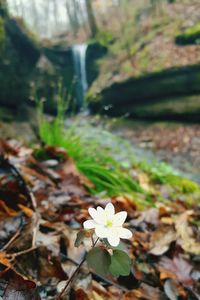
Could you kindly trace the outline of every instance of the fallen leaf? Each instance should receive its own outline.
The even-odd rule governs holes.
[[[164,288],[165,293],[170,300],[178,300],[178,298],[179,294],[177,289],[174,283],[171,279],[169,279],[165,281]]]
[[[10,208],[6,205],[4,201],[0,200],[0,205],[1,209],[3,209],[6,213],[8,216],[13,217],[17,215],[17,213],[14,209]]]
[[[191,274],[193,267],[193,266],[179,255],[179,256],[174,257],[173,260],[165,256],[160,259],[159,266],[161,272],[164,271],[164,272],[167,271],[168,278],[172,278],[173,279],[176,277],[178,281],[182,283],[187,286],[189,286],[193,284],[193,280]]]
[[[169,248],[171,243],[176,240],[177,236],[175,231],[174,231],[172,227],[165,226],[167,227],[161,226],[163,227],[159,227],[156,231],[155,230],[151,236],[150,245],[151,250],[148,252],[151,253],[151,254],[159,256],[165,253]]]
[[[38,231],[36,237],[36,246],[44,246],[51,252],[53,256],[58,257],[60,253],[60,236],[56,234],[52,233],[45,234],[40,231]]]
[[[0,252],[0,264],[1,264],[7,267],[11,268],[12,266],[12,265],[10,261],[7,257],[7,253],[5,252]]]
[[[157,227],[157,226],[159,222],[159,210],[154,208],[150,208],[152,209],[149,209],[141,213],[141,216],[137,219],[131,221],[131,224],[134,226],[138,226],[143,222],[151,224]]]
[[[33,215],[33,210],[21,204],[18,204],[18,206],[23,212],[27,217],[31,218]]]
[[[188,221],[189,216],[192,214],[192,211],[187,211],[180,215],[180,216],[175,223],[175,227],[178,235],[179,237],[179,242],[181,246],[185,251],[196,255],[200,255],[200,243],[196,241],[194,237],[193,236],[192,228],[189,226]]]
[[[26,280],[21,276],[13,271],[9,271],[5,273],[3,278],[0,278],[0,290],[2,290],[3,294],[3,299],[6,300],[40,300],[40,298],[37,292],[36,285],[33,281],[27,280]]]
[[[123,300],[141,300],[139,299],[146,300],[164,300],[163,296],[164,296],[162,292],[157,288],[151,286],[144,283],[143,282],[140,286],[140,288],[132,290],[132,291],[125,293]]]

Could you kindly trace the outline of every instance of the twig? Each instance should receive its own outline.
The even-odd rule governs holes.
[[[129,291],[128,289],[108,279],[98,274],[93,271],[90,271],[90,272],[93,276],[97,278],[103,282],[109,285],[112,285],[120,289],[121,290],[123,290],[125,292]],[[79,265],[79,263],[71,258],[66,256],[64,256],[65,258],[77,266]]]
[[[72,281],[73,281],[76,275],[79,271],[84,263],[86,259],[86,257],[84,257],[82,261],[79,263],[77,267],[72,274],[68,280],[65,286],[59,294],[55,300],[61,300],[63,295]],[[92,248],[96,245],[99,239],[98,237],[97,239],[92,246]]]
[[[23,250],[19,252],[11,254],[8,254],[5,256],[10,257],[13,259],[17,257],[30,252],[38,248],[36,247],[31,247],[31,248]]]
[[[33,207],[34,207],[35,213],[35,226],[33,230],[32,243],[32,247],[36,247],[36,241],[37,233],[39,225],[39,220],[40,220],[39,216],[40,216],[37,209],[37,203],[34,195],[31,191],[30,194],[30,195]]]
[[[72,281],[73,281],[74,278],[81,268],[86,259],[87,258],[84,258],[72,274],[67,282],[65,286],[56,299],[57,300],[61,300],[63,295]]]
[[[92,247],[94,247],[95,242],[92,234],[91,239],[92,243]]]
[[[20,234],[21,230],[18,229],[14,235],[12,237],[7,243],[7,244],[4,245],[1,249],[1,251],[5,251],[12,243]]]

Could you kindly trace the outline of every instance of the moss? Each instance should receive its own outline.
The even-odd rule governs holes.
[[[139,54],[139,67],[140,65],[139,69],[142,71],[145,71],[149,63],[149,51],[148,47],[145,47]]]
[[[121,66],[123,72],[126,73],[131,73],[131,72],[133,68],[130,62],[131,61],[126,61],[122,64],[122,68]]]
[[[200,42],[200,23],[199,23],[194,26],[187,29],[182,33],[179,33],[176,37],[176,43],[182,45],[192,44],[196,44]]]
[[[108,31],[99,31],[96,36],[96,42],[100,45],[107,48],[111,44],[114,39],[114,37],[113,33],[112,33]]]

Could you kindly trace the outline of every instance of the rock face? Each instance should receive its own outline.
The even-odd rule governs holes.
[[[90,96],[89,103],[90,101],[90,106],[93,112],[97,112],[101,111],[106,114],[114,116],[121,116],[127,114],[132,117],[156,118],[160,116],[168,116],[173,115],[173,117],[179,117],[182,115],[187,115],[187,106],[181,108],[178,112],[174,104],[174,107],[165,104],[169,101],[176,101],[181,107],[181,104],[183,97],[195,95],[200,95],[200,66],[196,65],[165,70],[161,72],[151,74],[138,78],[132,78],[124,82],[112,84],[110,87],[106,88],[94,97]],[[199,118],[200,104],[197,104],[194,110],[190,112],[192,117]],[[151,107],[156,107],[156,111],[151,111]],[[158,104],[160,105],[160,109],[158,109]],[[185,100],[184,102],[183,106],[185,105]]]
[[[52,48],[42,48],[42,54],[37,64],[33,74],[33,81],[35,85],[36,89],[37,97],[39,99],[43,98],[45,101],[45,110],[49,113],[55,113],[56,111],[58,94],[66,99],[66,102],[70,100],[72,96],[73,82],[73,61],[71,48],[60,49]]]
[[[97,77],[99,73],[99,68],[97,62],[97,60],[101,58],[106,55],[107,51],[107,48],[100,45],[101,44],[96,43],[92,43],[88,45],[88,46],[86,54],[86,65],[87,77],[88,85],[90,86],[92,83]]]
[[[30,92],[30,84],[31,74],[40,55],[40,51],[36,44],[31,37],[29,37],[24,27],[17,20],[9,18],[9,16],[1,14],[0,19],[0,80],[1,84],[0,93],[0,104],[12,107],[17,107],[20,103],[25,102],[29,98]]]
[[[38,98],[44,98],[46,101],[46,111],[53,114],[56,110],[56,101],[58,93],[59,87],[60,84],[62,94],[66,100],[69,104],[68,110],[78,111],[78,102],[76,92],[76,77],[78,76],[75,71],[75,65],[73,51],[73,46],[66,47],[60,46],[56,46],[52,47],[44,47],[42,50],[42,54],[37,64],[33,79],[36,85],[36,89]],[[89,87],[98,75],[98,69],[97,60],[106,54],[106,48],[101,46],[97,43],[93,43],[88,45],[86,52],[86,62],[85,60],[87,83]]]

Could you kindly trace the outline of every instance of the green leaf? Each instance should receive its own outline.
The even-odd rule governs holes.
[[[111,273],[114,277],[123,276],[127,276],[130,274],[131,266],[131,260],[129,256],[124,251],[118,250],[113,250],[113,254],[111,257],[111,264],[109,268],[109,269]]]
[[[107,250],[103,249],[99,247],[96,247],[89,251],[86,257],[87,262],[89,267],[94,269],[96,273],[102,276],[106,276],[109,272],[109,267],[111,263],[111,259],[110,255]]]
[[[84,230],[80,230],[77,234],[77,235],[74,245],[75,247],[79,247],[84,239],[85,237],[85,231]]]

